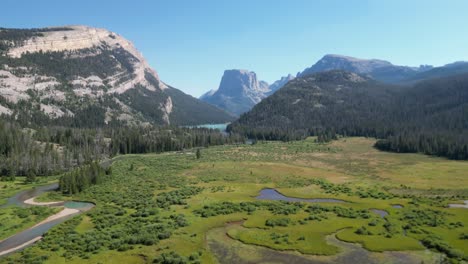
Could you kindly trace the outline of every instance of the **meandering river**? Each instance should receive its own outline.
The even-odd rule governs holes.
[[[339,263],[343,264],[366,263],[435,263],[440,259],[440,254],[426,250],[422,251],[408,251],[398,252],[394,251],[378,252],[371,252],[365,249],[359,244],[343,242],[336,238],[336,232],[325,237],[328,244],[338,247],[342,253],[332,256],[307,255],[294,251],[280,251],[256,245],[246,244],[230,237],[227,233],[232,229],[247,229],[242,225],[243,221],[227,223],[224,227],[214,228],[207,232],[206,241],[208,247],[220,263],[291,263],[318,264]],[[305,199],[286,196],[274,189],[263,189],[256,198],[260,200],[269,200],[295,202],[326,203],[346,203],[346,201],[337,199],[323,198]],[[370,209],[379,215],[384,218],[389,212],[377,209]],[[394,208],[403,208],[399,205]]]
[[[44,203],[34,202],[34,198],[45,192],[56,190],[58,187],[58,183],[42,186],[20,192],[8,199],[6,204],[1,207],[14,206],[40,206],[63,207],[61,211],[56,214],[51,216],[32,227],[16,234],[10,237],[0,241],[0,256],[5,255],[24,248],[24,247],[28,246],[41,239],[43,234],[53,227],[73,217],[94,207],[94,203],[73,201],[62,202],[64,201]]]
[[[440,254],[428,251],[411,251],[397,252],[393,251],[381,252],[370,252],[358,244],[343,242],[336,238],[336,234],[331,234],[325,237],[328,244],[338,247],[341,250],[339,254],[331,256],[309,255],[304,254],[294,251],[286,251],[276,250],[256,245],[245,244],[227,235],[230,229],[246,229],[242,225],[242,221],[228,223],[224,226],[209,230],[206,237],[206,242],[207,246],[220,263],[237,263],[242,264],[247,263],[251,264],[256,263],[287,263],[310,264],[329,264],[333,263],[344,264],[369,263],[373,264],[382,263],[406,263],[410,264],[429,263],[436,263],[440,258]]]

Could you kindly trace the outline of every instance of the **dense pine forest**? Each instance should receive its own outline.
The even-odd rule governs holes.
[[[181,150],[190,148],[243,142],[243,138],[236,134],[227,135],[215,130],[199,128],[167,127],[122,127],[88,128],[46,127],[38,127],[28,128],[22,127],[16,123],[0,120],[0,174],[3,180],[12,180],[17,176],[28,176],[31,180],[38,176],[58,174],[79,166],[89,164],[95,161],[101,161],[120,154],[160,152]]]
[[[106,180],[106,176],[110,175],[111,171],[110,167],[106,170],[101,167],[99,163],[93,162],[88,165],[80,167],[80,168],[64,174],[60,179],[59,184],[60,191],[64,194],[72,195],[80,192],[84,190],[90,186],[101,183]]]
[[[228,128],[231,131],[238,132],[255,139],[280,140],[286,141],[300,139],[310,136],[318,136],[319,141],[329,141],[339,136],[362,136],[379,138],[376,147],[382,150],[401,152],[419,152],[431,155],[443,156],[452,159],[468,159],[468,87],[468,74],[424,81],[412,86],[395,86],[383,84],[362,76],[341,71],[331,71],[306,76],[292,81],[273,95],[265,99]]]

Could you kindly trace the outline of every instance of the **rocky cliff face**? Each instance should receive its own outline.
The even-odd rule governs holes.
[[[239,115],[249,110],[263,99],[270,95],[285,85],[289,81],[296,78],[290,74],[276,81],[271,85],[264,81],[259,81],[255,72],[244,70],[226,70],[223,76],[218,90],[211,90],[199,97],[200,99],[236,115]]]
[[[83,113],[93,110],[98,118],[97,122],[111,123],[115,121],[124,123],[147,122],[159,124],[170,124],[175,100],[197,100],[182,93],[175,93],[177,98],[171,97],[167,91],[169,87],[161,81],[156,71],[151,68],[146,60],[130,41],[115,33],[108,30],[83,26],[68,26],[42,29],[0,29],[0,104],[2,113],[17,118],[31,116],[31,111],[41,110],[38,114],[53,119],[74,118],[78,115],[84,118]],[[222,120],[231,118],[224,112],[205,104],[194,103],[197,107],[201,107],[212,114],[217,115]],[[202,116],[200,122],[213,122]],[[28,104],[27,111],[18,104]],[[177,120],[176,123],[184,123],[184,120]]]
[[[39,36],[32,37],[24,41],[21,45],[13,47],[7,51],[8,56],[15,58],[19,58],[26,53],[77,51],[87,49],[95,49],[94,55],[100,54],[100,50],[95,48],[118,49],[122,49],[129,53],[133,58],[130,62],[133,67],[133,74],[132,78],[122,83],[116,84],[119,72],[113,76],[109,76],[107,80],[114,88],[108,92],[113,92],[122,93],[138,84],[140,84],[152,90],[168,88],[165,84],[161,82],[157,73],[149,65],[141,53],[135,47],[131,42],[119,35],[105,29],[95,28],[84,26],[71,26],[64,28],[57,28],[57,31],[52,31],[54,28],[50,31],[44,32]],[[149,83],[145,77],[145,72],[151,75],[157,83],[153,84]],[[93,56],[93,51],[85,54],[74,56]],[[93,79],[98,82],[102,82],[102,80]]]
[[[226,70],[223,75],[218,90],[210,96],[205,95],[201,99],[207,102],[236,115],[239,115],[251,109],[256,104],[266,97],[266,96],[270,90],[268,83],[258,80],[256,73],[246,70]]]
[[[221,93],[226,96],[243,96],[255,103],[260,101],[262,99],[262,95],[268,90],[268,85],[263,82],[258,81],[256,73],[251,71],[243,70],[226,70],[223,76],[217,93]]]

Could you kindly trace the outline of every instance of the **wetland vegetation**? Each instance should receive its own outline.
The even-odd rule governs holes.
[[[114,262],[137,263],[215,263],[224,260],[240,263],[287,259],[302,263],[351,263],[358,260],[376,264],[383,259],[396,263],[415,263],[462,262],[468,259],[468,210],[464,208],[449,208],[448,204],[461,203],[468,198],[468,162],[456,161],[416,154],[402,154],[382,152],[372,148],[376,140],[363,138],[343,138],[327,143],[317,143],[314,138],[291,142],[258,142],[252,145],[227,145],[204,148],[197,159],[196,149],[156,154],[131,154],[114,158],[111,175],[97,184],[89,184],[80,192],[48,192],[39,197],[39,201],[78,200],[93,202],[96,207],[53,228],[44,235],[42,240],[32,246],[1,259],[4,263],[101,263]],[[36,217],[32,212],[24,218],[32,223],[51,213],[52,208],[35,209],[31,207],[22,210],[39,210]],[[269,189],[294,200],[258,199],[263,190]],[[3,216],[13,217],[21,211],[13,207],[0,208]],[[14,195],[11,190],[3,198]]]

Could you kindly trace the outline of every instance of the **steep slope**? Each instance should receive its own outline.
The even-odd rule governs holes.
[[[281,88],[285,85],[290,81],[294,79],[295,78],[293,75],[289,74],[286,76],[284,76],[279,79],[269,86],[270,91],[268,95],[272,94],[273,93]]]
[[[258,104],[250,111],[241,116],[231,127],[235,131],[253,133],[259,132],[268,134],[276,130],[295,131],[301,133],[313,133],[320,131],[345,127],[348,123],[357,124],[378,122],[378,113],[383,112],[382,101],[391,100],[392,91],[394,87],[379,83],[369,78],[348,72],[340,71],[330,71],[321,73],[313,74],[297,78],[289,82],[281,89]],[[348,134],[353,134],[360,131],[349,131]]]
[[[426,127],[437,128],[441,130],[449,130],[455,133],[462,133],[462,131],[468,129],[468,73],[440,78],[433,78],[416,83],[412,88],[404,89],[398,95],[398,101],[400,106],[395,107],[395,113],[402,115],[410,113],[408,118],[408,122],[413,125],[425,125]]]
[[[232,121],[236,118],[234,115],[230,114],[223,110],[197,99],[193,97],[187,95],[175,88],[170,87],[164,91],[172,98],[173,110],[171,113],[171,124],[184,125],[188,124],[193,125],[215,123],[224,123]]]
[[[258,80],[256,74],[253,72],[245,70],[225,70],[218,89],[210,96],[205,96],[200,99],[236,115],[239,115],[251,109],[256,104],[266,97],[266,94],[270,91],[267,83]]]
[[[198,98],[201,100],[202,100],[206,98],[210,97],[217,91],[214,89],[211,90],[203,94]]]
[[[255,106],[252,110],[243,115],[229,126],[230,130],[243,133],[251,137],[262,139],[291,139],[302,138],[309,135],[320,135],[322,140],[328,140],[336,134],[356,136],[369,136],[387,139],[376,145],[382,149],[403,152],[423,152],[427,154],[443,156],[455,159],[468,159],[468,87],[468,74],[428,80],[420,82],[413,86],[398,86],[383,84],[358,74],[341,71],[330,71],[303,76],[291,81],[281,89]]]
[[[303,71],[299,76],[305,76],[309,74],[314,73],[332,70],[343,70],[369,76],[377,80],[390,83],[397,83],[407,79],[420,72],[426,71],[432,68],[431,66],[410,67],[394,65],[387,61],[374,59],[367,60],[347,56],[328,54],[330,55],[326,55],[315,64]]]
[[[5,115],[22,123],[57,124],[73,126],[102,126],[108,124],[133,124],[150,123],[163,125],[173,123],[175,118],[179,124],[190,124],[209,121],[205,115],[186,118],[182,116],[173,117],[172,112],[215,113],[216,119],[227,121],[233,119],[227,114],[220,111],[214,111],[212,107],[206,104],[197,102],[197,99],[182,93],[176,95],[181,99],[192,103],[176,105],[181,109],[174,109],[174,104],[167,85],[161,81],[158,75],[148,64],[142,55],[130,42],[119,35],[108,30],[82,26],[69,26],[38,29],[0,29],[0,110]]]
[[[465,73],[468,73],[468,62],[461,61],[459,62],[452,63],[440,67],[436,67],[429,70],[418,73],[402,81],[408,83],[415,83],[420,81],[444,77],[452,76]]]

